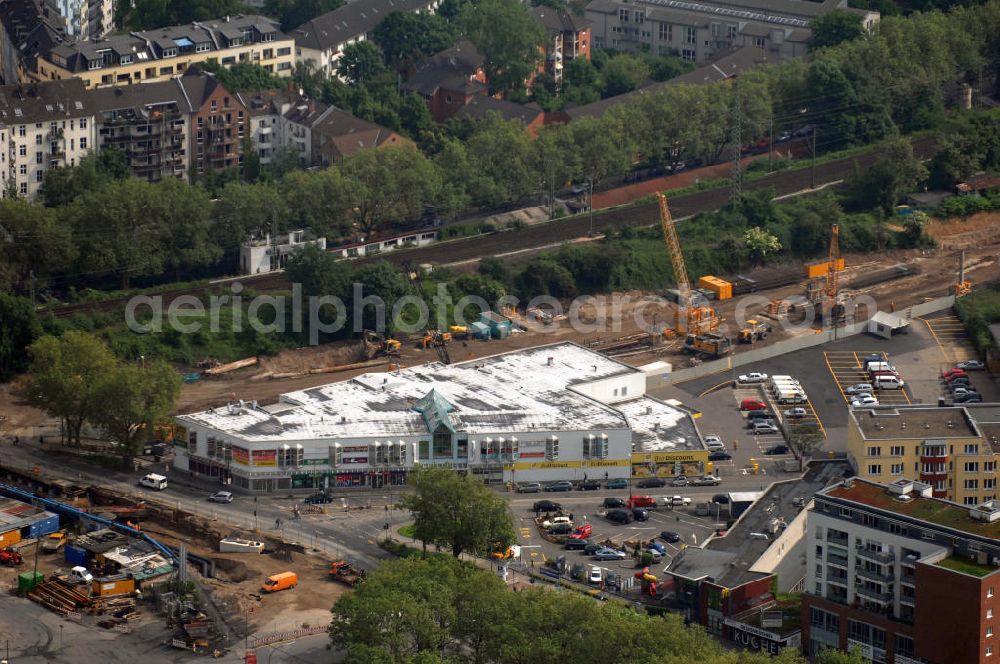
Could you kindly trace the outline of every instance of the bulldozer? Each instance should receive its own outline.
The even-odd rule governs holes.
[[[387,356],[394,357],[400,355],[401,342],[395,339],[386,337],[382,334],[378,332],[370,330],[365,330],[363,334],[363,342],[366,359],[371,359],[382,356]]]
[[[764,340],[772,330],[772,326],[768,323],[754,319],[748,319],[744,328],[740,330],[738,337],[740,343],[753,343],[759,340]]]

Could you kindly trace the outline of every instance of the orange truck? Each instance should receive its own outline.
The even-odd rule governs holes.
[[[287,589],[292,589],[297,585],[298,581],[297,573],[292,572],[284,572],[270,576],[261,587],[262,592],[268,593],[272,593]]]
[[[330,578],[352,587],[365,577],[364,571],[353,568],[349,562],[342,560],[331,562],[329,573]]]

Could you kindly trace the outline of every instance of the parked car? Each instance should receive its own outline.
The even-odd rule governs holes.
[[[319,492],[306,497],[303,501],[306,504],[328,504],[333,502],[333,496],[322,492]]]
[[[624,489],[628,487],[628,480],[624,478],[617,478],[609,480],[608,479],[607,486],[608,489]]]
[[[592,555],[602,548],[605,548],[604,545],[596,543],[589,543],[583,548],[582,553],[589,556]]]
[[[93,582],[93,576],[85,567],[79,566],[74,566],[67,576],[67,581],[72,584],[89,584]]]
[[[746,424],[746,428],[752,429],[759,425],[765,424],[770,425],[774,425],[774,420],[770,418],[754,418],[752,419],[748,419]]]
[[[213,494],[208,497],[208,501],[212,502],[221,503],[232,503],[234,498],[231,492],[224,491],[220,491]]]
[[[849,387],[845,389],[845,393],[849,395],[856,395],[863,393],[872,394],[874,387],[869,383],[859,383]]]
[[[711,453],[708,458],[709,461],[724,461],[732,459],[732,455],[727,452],[720,451],[716,451]]]
[[[775,445],[764,452],[765,455],[781,455],[789,453],[789,448],[785,445]]]
[[[567,550],[578,550],[583,551],[590,543],[590,541],[585,539],[573,539],[572,536],[565,542],[564,548]]]
[[[857,398],[852,398],[850,402],[850,406],[857,407],[878,406],[879,402],[878,399],[872,396],[867,396],[863,397]]]
[[[690,497],[686,496],[675,495],[666,497],[663,498],[664,505],[675,507],[691,506],[692,500]]]
[[[964,396],[968,394],[979,394],[974,388],[970,387],[968,388],[960,386],[952,390],[952,397],[956,398]]]
[[[779,432],[778,427],[772,423],[764,422],[758,422],[748,432],[749,434],[758,435],[775,434]]]
[[[573,523],[558,523],[553,525],[547,530],[550,535],[570,535],[573,531]]]
[[[749,411],[766,410],[767,406],[765,403],[758,399],[743,399],[740,403],[740,411]]]
[[[710,450],[721,450],[725,449],[725,444],[718,435],[712,434],[704,436],[704,440],[706,448]]]
[[[666,479],[659,477],[647,477],[638,482],[637,486],[640,488],[657,488],[666,486]]]
[[[666,547],[662,544],[658,542],[654,541],[650,541],[647,546],[650,551],[654,551],[662,555],[666,555],[667,551]]]
[[[650,496],[641,495],[639,496],[631,496],[629,500],[626,503],[626,507],[630,509],[636,507],[656,508],[656,500]]]
[[[958,397],[954,397],[953,401],[956,403],[982,403],[983,400],[981,395],[974,392],[970,392]]]
[[[628,557],[624,551],[615,549],[608,547],[606,547],[599,550],[593,555],[596,560],[624,560]]]
[[[603,574],[601,568],[596,566],[592,566],[590,570],[588,581],[592,584],[600,584],[603,579]]]
[[[601,484],[599,480],[593,479],[589,479],[580,482],[577,487],[577,490],[586,491],[594,490],[598,490],[601,488]]]
[[[681,536],[677,532],[671,531],[661,531],[660,537],[665,541],[669,543],[677,543],[681,541]]]
[[[692,480],[691,484],[695,486],[714,486],[720,484],[721,481],[719,477],[711,475],[704,475],[699,477]]]
[[[580,563],[576,563],[572,565],[570,573],[570,577],[575,580],[584,581],[586,573],[586,568],[584,564]]]
[[[767,373],[751,372],[744,375],[740,375],[737,379],[737,383],[742,384],[756,384],[765,382],[769,378]]]
[[[808,415],[808,411],[804,408],[799,407],[795,407],[784,411],[784,416],[789,419],[798,419],[806,417]]]
[[[605,508],[610,509],[625,508],[626,502],[624,499],[616,497],[606,497],[603,501],[602,506]]]
[[[714,494],[710,502],[714,503],[725,504],[729,504],[730,500],[727,494],[718,494]]]
[[[573,525],[572,520],[567,516],[556,516],[542,522],[541,527],[544,529],[548,530],[555,526],[559,524],[567,524],[571,526]]]
[[[942,372],[942,378],[947,379],[950,377],[955,376],[965,375],[965,368],[958,367]]]
[[[640,507],[636,507],[632,509],[633,517],[635,521],[648,521],[649,517],[649,512],[645,509]]]
[[[521,483],[517,485],[517,493],[537,493],[541,491],[541,484],[538,482],[527,482],[525,483]]]
[[[768,420],[772,419],[773,415],[767,410],[761,410],[757,411],[752,411],[747,414],[747,419],[752,420],[761,419]]]
[[[980,371],[985,370],[985,364],[978,360],[968,360],[960,362],[955,365],[955,368],[961,369],[967,371]]]
[[[605,587],[612,590],[619,591],[621,590],[621,577],[617,574],[609,571],[605,575]]]
[[[670,482],[671,486],[676,487],[684,487],[689,485],[689,481],[687,477],[682,475],[678,475]]]
[[[592,532],[592,528],[591,524],[583,524],[576,528],[570,536],[571,539],[581,539],[585,540],[591,536]]]
[[[961,376],[954,379],[948,382],[948,387],[952,389],[956,387],[963,386],[969,386],[970,382],[967,376]]]
[[[572,482],[563,480],[565,481],[559,481],[545,486],[544,491],[549,492],[558,492],[571,491],[573,490],[573,486]]]
[[[624,525],[630,523],[634,518],[634,517],[631,511],[626,509],[614,509],[608,511],[605,516],[610,521]]]
[[[533,503],[532,511],[541,512],[559,512],[562,508],[561,504],[550,500],[540,500]]]

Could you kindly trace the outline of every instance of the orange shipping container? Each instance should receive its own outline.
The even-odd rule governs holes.
[[[19,530],[13,530],[0,534],[0,548],[5,548],[21,542],[21,535]]]
[[[828,269],[829,261],[823,261],[818,263],[812,264],[807,266],[807,277],[811,279],[824,277],[827,275]],[[844,271],[844,258],[840,258],[835,260],[836,271]]]
[[[122,576],[116,576],[99,579],[95,579],[92,583],[92,594],[101,597],[129,594],[135,591],[135,582],[133,578]]]
[[[726,281],[710,275],[707,275],[700,278],[698,282],[698,287],[714,292],[719,300],[731,299],[732,295],[732,284]]]

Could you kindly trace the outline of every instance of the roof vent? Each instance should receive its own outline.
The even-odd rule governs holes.
[[[948,420],[947,422],[947,426],[949,429],[954,428],[954,423],[952,420]]]
[[[553,366],[554,364],[554,357],[552,356],[548,356],[547,359],[547,365],[549,366]]]
[[[931,427],[929,423],[925,421],[923,425],[924,429],[930,429]]]
[[[901,422],[901,426],[900,428],[904,430],[906,429],[906,422],[904,421]]]

